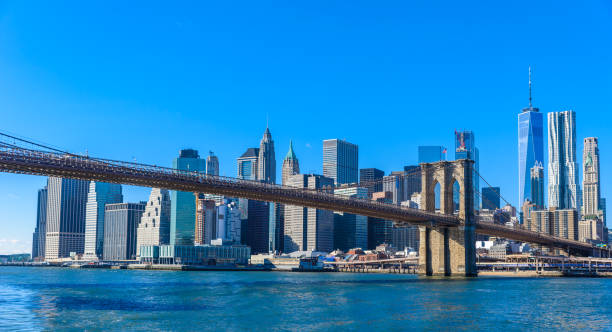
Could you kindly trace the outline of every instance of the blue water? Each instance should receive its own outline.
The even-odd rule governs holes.
[[[362,331],[385,330],[573,330],[612,331],[612,279],[532,278],[423,279],[416,276],[328,273],[224,272],[182,272],[158,271],[95,270],[56,268],[0,267],[0,330],[166,330],[186,331],[219,330],[261,330],[349,330]]]

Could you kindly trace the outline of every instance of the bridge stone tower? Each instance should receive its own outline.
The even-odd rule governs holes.
[[[457,215],[461,222],[459,226],[429,226],[420,226],[420,238],[419,259],[420,273],[430,276],[477,276],[476,266],[474,201],[473,184],[473,169],[474,161],[466,159],[454,161],[444,161],[433,163],[421,163],[422,182],[421,209],[432,212],[436,212],[435,193],[436,184],[440,184],[440,200],[439,213],[448,214],[453,214],[455,209],[453,205],[453,187],[456,182],[460,186],[459,205]]]

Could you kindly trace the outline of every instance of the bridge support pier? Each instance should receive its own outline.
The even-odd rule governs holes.
[[[419,274],[430,276],[477,276],[477,271],[475,259],[475,230],[474,226],[470,227],[463,226],[457,227],[447,227],[437,228],[422,226],[419,227],[420,233],[419,258]]]
[[[420,274],[431,276],[477,276],[475,243],[476,237],[475,228],[473,178],[473,161],[465,159],[451,162],[421,163],[422,188],[421,199],[421,209],[433,212],[438,212],[449,215],[455,213],[462,222],[457,226],[435,226],[432,222],[431,226],[420,226],[419,264],[420,268]],[[437,184],[440,188],[439,207],[436,207],[435,189]],[[455,185],[459,186],[458,202],[455,199],[453,189]]]

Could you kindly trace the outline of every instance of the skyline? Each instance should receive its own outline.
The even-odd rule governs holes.
[[[125,8],[116,27],[105,32],[103,23],[90,15],[71,22],[61,22],[47,28],[49,17],[61,9],[43,8],[26,18],[22,4],[0,5],[0,106],[5,116],[2,129],[77,152],[103,157],[169,166],[181,148],[195,148],[205,157],[210,149],[219,157],[220,175],[236,176],[236,158],[249,147],[256,147],[265,129],[267,113],[275,143],[277,171],[281,166],[291,138],[303,173],[322,173],[322,140],[343,138],[359,146],[360,168],[378,167],[387,173],[417,163],[417,145],[454,146],[453,130],[472,130],[477,136],[482,175],[518,208],[516,115],[528,104],[527,67],[533,67],[533,105],[543,113],[572,109],[576,112],[577,156],[581,156],[583,137],[599,137],[602,169],[602,197],[608,197],[611,183],[604,166],[612,162],[610,143],[612,135],[606,132],[605,110],[612,106],[605,93],[611,89],[609,47],[612,39],[603,32],[611,23],[599,20],[571,22],[571,9],[545,8],[552,13],[534,24],[559,28],[542,28],[531,36],[533,52],[527,54],[505,51],[519,49],[524,26],[495,24],[494,17],[481,19],[492,31],[476,31],[454,20],[438,30],[424,31],[425,36],[401,35],[417,25],[435,29],[421,20],[411,24],[398,21],[389,7],[372,12],[373,17],[389,17],[390,23],[377,22],[374,33],[353,26],[366,8],[347,8],[347,16],[315,23],[313,13],[306,13],[295,23],[277,17],[273,21],[299,33],[302,49],[281,32],[265,37],[263,45],[282,34],[285,38],[269,51],[257,43],[256,35],[272,28],[259,21],[249,33],[245,22],[212,40],[204,34],[210,26],[203,22],[191,23],[191,32],[179,33],[179,25],[162,35],[158,26],[151,34],[144,33],[156,15],[144,15],[142,32],[147,41],[127,48],[127,57],[118,50],[137,31],[129,30],[128,37],[118,36],[130,11]],[[31,234],[36,221],[36,194],[47,178],[0,174],[0,255],[12,240],[25,241],[23,248],[30,251]],[[235,56],[221,62],[222,53],[197,58],[190,50],[201,56],[228,36],[238,32],[252,49],[252,58]],[[467,45],[485,44],[485,56],[464,49],[451,37],[467,33]],[[135,202],[148,198],[148,189],[125,187],[126,201]],[[164,53],[147,39],[159,33],[164,42],[181,49]],[[171,39],[186,34],[193,40],[208,42],[206,47],[172,44]],[[409,54],[413,47],[390,47],[394,43],[428,46],[423,56]],[[109,33],[112,42],[93,48],[101,33]],[[40,55],[37,48],[57,41],[60,46]],[[457,52],[455,58],[435,56],[446,47]],[[515,17],[531,20],[545,9],[533,5],[533,14]],[[577,4],[572,10],[597,11],[596,5]],[[507,44],[488,40],[496,32],[508,38]],[[303,126],[309,118],[326,119],[316,126]],[[86,45],[66,44],[70,38],[82,42],[87,37],[93,37]],[[157,62],[171,67],[146,74]],[[236,13],[228,19],[235,24],[250,8],[244,8],[245,13]],[[64,28],[77,34],[67,39],[60,36]],[[336,36],[324,37],[329,26],[335,27]],[[79,31],[84,25],[94,30],[91,36]],[[203,64],[218,65],[221,70],[203,69]],[[455,25],[460,31],[450,35],[445,29]],[[189,14],[172,12],[180,18],[190,19]],[[351,31],[341,29],[342,23],[351,24]],[[426,39],[448,43],[439,47]],[[383,53],[372,50],[377,46],[387,47]],[[81,59],[68,63],[71,54]],[[330,43],[340,36],[339,47]],[[183,78],[178,84],[163,83]],[[300,24],[316,30],[309,33]],[[610,11],[603,2],[599,9]],[[313,52],[301,56],[301,49]],[[290,65],[291,73],[281,73]],[[578,31],[591,31],[585,37]],[[313,36],[322,38],[319,46]],[[451,7],[440,18],[450,15]],[[330,5],[329,11],[341,10]],[[200,80],[193,77],[206,73]],[[587,25],[573,32],[581,24]]]

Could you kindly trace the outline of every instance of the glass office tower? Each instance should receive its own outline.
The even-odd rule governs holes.
[[[447,150],[441,146],[418,146],[418,163],[429,163],[441,161],[446,160],[446,154]]]
[[[194,194],[190,192],[171,191],[171,212],[170,235],[170,245],[193,245],[195,232],[195,212],[196,207]],[[200,158],[197,150],[190,149],[180,150],[178,158],[174,159],[173,164],[174,169],[199,172],[204,173],[206,166],[206,160]]]
[[[529,68],[529,106],[523,109],[518,116],[518,165],[519,172],[518,176],[519,182],[519,197],[518,206],[522,206],[524,201],[528,199],[532,202],[538,201],[540,197],[533,197],[532,193],[538,188],[532,188],[531,173],[531,169],[537,165],[543,165],[544,161],[543,138],[543,114],[539,112],[539,109],[532,106],[531,82],[531,68]]]
[[[518,116],[518,164],[519,172],[518,176],[519,182],[519,207],[527,199],[533,202],[537,199],[531,195],[532,191],[531,185],[530,172],[531,168],[538,164],[543,164],[544,160],[543,143],[543,114],[539,112],[538,108],[529,107],[524,109]]]
[[[358,146],[347,141],[338,139],[323,140],[323,175],[334,180],[335,185],[338,185],[346,183],[357,183],[359,179],[358,174],[359,170],[358,165]]]

